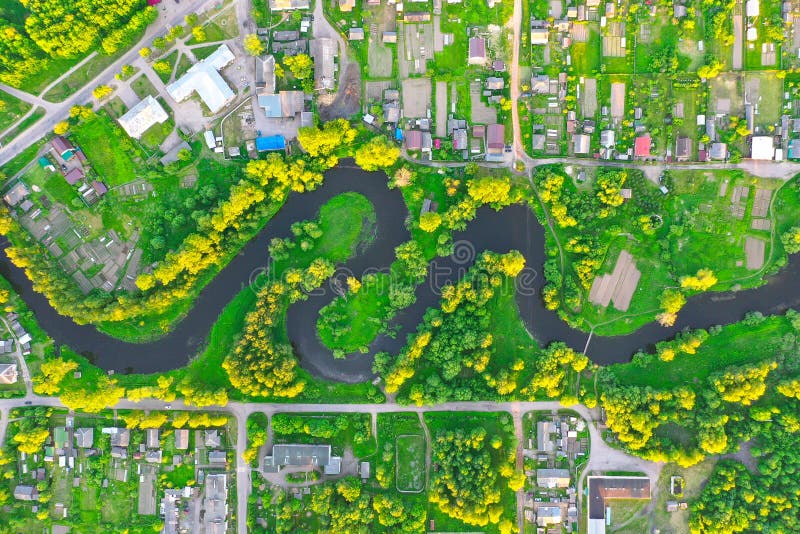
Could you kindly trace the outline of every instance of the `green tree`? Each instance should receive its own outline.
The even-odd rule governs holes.
[[[68,131],[70,126],[68,121],[61,121],[56,123],[53,128],[53,132],[57,135],[64,135]]]
[[[434,232],[441,225],[442,219],[438,213],[434,212],[426,212],[420,216],[419,226],[423,231],[428,232]]]
[[[800,227],[796,226],[792,227],[781,235],[781,241],[787,253],[792,254],[800,252]]]
[[[372,139],[358,148],[355,153],[355,162],[363,169],[367,171],[373,171],[378,169],[391,167],[397,160],[400,155],[400,151],[398,147],[388,141],[382,136],[372,137]]]
[[[265,50],[264,44],[259,37],[255,34],[249,34],[244,37],[243,44],[245,51],[249,54],[253,56],[258,56],[262,54]]]
[[[288,69],[296,79],[302,80],[310,78],[312,76],[314,64],[312,59],[306,54],[297,54],[299,55],[285,57],[283,61],[284,66]]]
[[[111,87],[107,85],[99,85],[93,89],[92,94],[96,99],[100,100],[110,95],[114,91]]]
[[[192,28],[192,32],[194,40],[198,42],[204,42],[207,40],[207,36],[206,32],[204,28],[200,26],[196,26]]]

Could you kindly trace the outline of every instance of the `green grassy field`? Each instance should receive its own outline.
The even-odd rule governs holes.
[[[31,107],[31,105],[3,91],[0,91],[0,131],[2,131],[9,127],[27,112]]]
[[[33,113],[23,120],[3,138],[3,142],[6,143],[19,136],[41,119],[45,114],[45,110],[38,106],[33,112]]]
[[[724,326],[720,333],[709,337],[700,347],[694,355],[680,354],[668,363],[654,357],[645,367],[634,363],[612,365],[607,368],[622,384],[633,386],[648,386],[658,389],[670,389],[681,385],[702,384],[710,374],[729,366],[759,361],[771,357],[781,345],[783,336],[794,331],[786,318],[780,316],[772,316],[755,326],[738,323]]]
[[[389,287],[391,283],[391,277],[384,273],[378,273],[365,281],[357,294],[348,293],[347,298],[336,298],[327,306],[321,310],[317,326],[318,334],[323,344],[333,350],[339,350],[349,353],[357,351],[363,347],[367,347],[384,328],[384,322],[380,318],[385,316],[389,309]]]
[[[136,177],[136,165],[132,156],[135,150],[123,132],[104,114],[99,114],[75,129],[74,136],[77,143],[81,146],[100,178],[111,187],[133,181]]]
[[[396,443],[396,466],[397,471],[396,475],[397,479],[396,486],[399,491],[408,492],[421,492],[424,488],[426,476],[425,473],[425,452],[426,446],[424,436],[417,434],[415,435],[406,435],[398,436]]]
[[[600,32],[590,23],[588,30],[588,38],[587,42],[573,42],[571,49],[571,55],[573,59],[572,67],[571,71],[578,76],[590,76],[599,72],[600,70],[602,46],[602,40]]]
[[[156,96],[158,93],[146,75],[143,74],[131,82],[131,87],[140,99],[142,99],[150,95]]]
[[[161,124],[155,124],[142,134],[140,141],[146,146],[152,149],[158,149],[159,145],[164,141],[175,128],[175,122],[171,119],[169,119]]]

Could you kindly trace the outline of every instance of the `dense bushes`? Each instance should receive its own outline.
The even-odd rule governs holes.
[[[432,446],[432,460],[439,467],[431,472],[431,485],[428,499],[443,512],[470,525],[484,527],[491,523],[497,525],[501,533],[510,534],[515,528],[511,518],[503,516],[502,494],[509,481],[516,478],[510,459],[493,458],[487,439],[487,430],[482,427],[477,427],[468,432],[461,430],[438,433],[435,437]]]

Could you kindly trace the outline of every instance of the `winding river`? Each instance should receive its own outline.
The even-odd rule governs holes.
[[[267,262],[267,248],[271,238],[288,236],[292,222],[315,218],[319,207],[332,197],[349,190],[361,193],[374,204],[377,217],[377,236],[370,245],[339,269],[359,275],[373,270],[387,269],[394,258],[394,248],[411,237],[404,224],[408,214],[400,192],[386,188],[386,176],[379,172],[369,173],[355,167],[342,165],[327,172],[324,185],[313,192],[292,196],[255,239],[248,243],[203,291],[190,311],[171,333],[155,341],[140,344],[123,342],[99,332],[91,325],[80,326],[56,312],[42,295],[35,292],[25,274],[3,257],[0,270],[34,312],[39,323],[58,344],[66,345],[85,355],[99,367],[124,372],[147,373],[166,371],[183,366],[203,348],[206,337],[225,305],[250,282],[253,274],[263,270]],[[518,249],[526,258],[525,287],[515,295],[520,314],[531,334],[543,345],[560,339],[579,351],[586,347],[588,334],[571,328],[543,306],[538,292],[545,282],[541,275],[544,258],[544,229],[529,208],[517,204],[498,212],[482,207],[464,232],[454,234],[457,251],[450,257],[431,262],[428,280],[417,288],[417,302],[399,314],[391,324],[400,332],[395,338],[380,336],[371,344],[369,354],[356,354],[343,359],[334,359],[332,353],[320,343],[316,333],[316,323],[320,309],[330,302],[337,294],[328,286],[307,300],[293,304],[289,309],[286,323],[290,340],[303,367],[318,377],[345,382],[356,382],[371,379],[372,356],[379,351],[398,352],[405,343],[406,334],[413,332],[428,307],[439,305],[438,289],[445,282],[459,279],[472,263],[476,254],[488,249],[500,253]],[[593,336],[586,352],[595,363],[606,364],[628,361],[637,350],[647,348],[685,328],[702,328],[739,321],[747,311],[757,310],[766,314],[779,313],[790,307],[800,307],[800,255],[794,255],[787,266],[762,287],[738,292],[708,293],[690,298],[673,328],[663,328],[654,322],[627,336],[605,337]]]

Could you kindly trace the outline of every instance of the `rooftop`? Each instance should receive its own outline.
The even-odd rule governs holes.
[[[153,125],[162,123],[168,120],[168,115],[161,105],[152,95],[148,95],[145,99],[142,100],[121,117],[118,120],[119,124],[126,132],[129,136],[137,139]]]
[[[196,92],[201,99],[212,113],[217,113],[234,98],[235,94],[230,88],[219,72],[223,68],[235,60],[235,56],[225,43],[212,54],[190,68],[181,78],[167,86],[167,90],[170,96],[178,102],[185,100]]]

